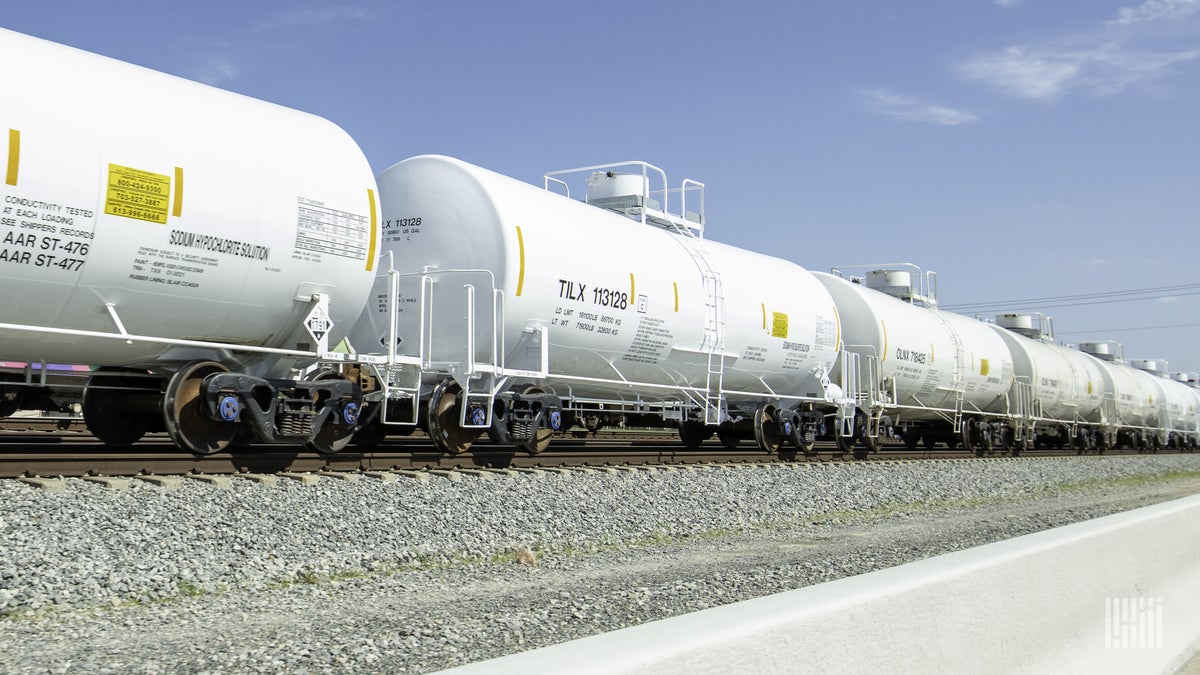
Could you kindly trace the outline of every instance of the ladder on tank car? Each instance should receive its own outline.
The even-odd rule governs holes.
[[[680,236],[680,243],[692,258],[702,277],[705,304],[704,331],[700,350],[707,353],[707,367],[705,387],[705,424],[719,424],[725,416],[725,405],[723,397],[723,384],[725,360],[724,355],[725,300],[720,275],[714,268],[699,243],[700,238],[696,236],[691,228],[672,219],[670,228]]]
[[[570,185],[556,176],[588,172],[605,172],[609,178],[641,175],[639,185],[633,193],[610,194],[606,192],[593,196],[591,184],[585,202],[623,215],[631,219],[676,233],[680,243],[692,258],[702,278],[705,305],[704,328],[700,349],[707,357],[703,399],[705,425],[720,424],[727,416],[727,404],[724,398],[725,342],[725,301],[721,277],[711,263],[699,242],[703,240],[704,224],[704,183],[690,179],[684,179],[677,190],[669,189],[666,173],[662,169],[641,160],[603,164],[544,173],[545,189],[551,190],[551,182],[563,189],[566,197],[570,197]],[[699,194],[699,212],[688,211],[688,195],[691,191]],[[669,203],[671,192],[679,192],[680,207],[678,213],[671,212]],[[661,178],[661,190],[650,191],[650,175]],[[685,393],[696,406],[701,404],[696,387]],[[613,172],[619,168],[634,168],[638,173],[630,174]],[[662,194],[662,204],[651,198],[651,194]],[[605,174],[591,173],[593,177]]]
[[[951,337],[955,351],[954,358],[954,365],[952,379],[952,391],[955,398],[953,428],[954,433],[959,435],[962,431],[963,417],[965,402],[965,386],[966,374],[964,364],[965,355],[964,346],[959,332],[947,321],[940,314],[940,310],[935,309],[934,314],[942,323]]]

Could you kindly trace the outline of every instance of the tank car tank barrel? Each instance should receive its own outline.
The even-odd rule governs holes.
[[[134,442],[163,416],[174,440],[196,452],[211,452],[244,432],[242,415],[261,412],[255,401],[274,401],[267,419],[254,418],[254,437],[268,443],[310,443],[323,452],[338,449],[354,424],[362,392],[345,382],[300,382],[290,372],[323,360],[327,346],[341,340],[368,300],[381,239],[377,184],[364,154],[344,130],[316,116],[0,28],[0,61],[37,64],[36,68],[0,68],[0,90],[41,92],[37,97],[0,97],[0,115],[10,133],[0,141],[9,163],[0,193],[6,212],[0,223],[0,294],[0,360],[84,364],[98,368],[85,392],[85,422],[103,442],[119,445]],[[167,376],[176,384],[165,388],[167,409],[152,415],[146,401],[160,396]],[[327,433],[311,427],[334,419],[337,428]],[[219,393],[204,387],[220,382]]]

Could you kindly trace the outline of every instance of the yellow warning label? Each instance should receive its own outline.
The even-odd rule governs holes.
[[[1093,383],[1089,380],[1087,387],[1087,391],[1088,395],[1092,395],[1093,393]]]
[[[9,129],[8,157],[7,161],[6,178],[6,184],[12,186],[16,186],[18,178],[20,149],[20,131],[15,129]]]
[[[162,224],[167,223],[170,189],[170,176],[149,172],[110,163],[104,213]]]
[[[786,313],[772,312],[772,318],[771,337],[788,338],[788,316]]]
[[[980,358],[980,376],[985,377],[990,373],[990,367],[989,360],[985,358]]]

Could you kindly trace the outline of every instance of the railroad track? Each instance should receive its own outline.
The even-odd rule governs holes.
[[[780,460],[746,442],[740,449],[728,450],[712,439],[694,451],[684,448],[675,434],[658,432],[603,432],[583,439],[567,434],[557,435],[547,451],[532,456],[512,451],[482,439],[461,455],[443,456],[420,431],[408,437],[391,437],[367,452],[352,447],[333,455],[322,455],[302,449],[255,445],[242,450],[197,457],[176,448],[165,434],[151,434],[129,449],[114,449],[103,445],[70,418],[27,418],[5,420],[0,426],[0,479],[27,476],[108,476],[309,472],[340,472],[472,468],[509,464],[517,468],[638,465],[723,464],[774,462]],[[973,454],[958,449],[910,450],[898,443],[886,445],[868,460],[975,458]],[[853,461],[837,453],[833,443],[819,443],[816,457],[799,459],[808,462]],[[1022,456],[1050,456],[1067,454],[1060,451],[1030,451]]]

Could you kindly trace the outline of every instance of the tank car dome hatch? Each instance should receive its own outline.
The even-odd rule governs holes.
[[[651,164],[640,161],[627,161],[554,171],[544,174],[545,190],[551,190],[551,183],[563,190],[565,196],[571,197],[572,183],[577,187],[582,176],[586,176],[584,203],[615,212],[637,221],[681,233],[691,233],[702,238],[705,223],[704,208],[704,183],[685,178],[677,187],[670,187],[665,171]]]
[[[1050,342],[1054,341],[1053,323],[1051,317],[1038,313],[1034,314],[1016,313],[1006,313],[996,315],[995,320],[996,325],[1029,338],[1045,342]]]
[[[1128,364],[1133,368],[1162,377],[1168,377],[1167,363],[1165,360],[1157,359],[1131,359]]]
[[[649,177],[637,174],[607,171],[591,173],[587,181],[586,202],[596,206],[621,209],[629,207],[646,206],[652,209],[661,209],[659,202],[648,197],[650,192]]]
[[[858,284],[909,303],[929,307],[937,307],[936,273],[931,271],[925,272],[913,263],[884,263],[868,265],[840,266],[831,268],[831,273],[835,276],[846,279],[853,284]],[[865,276],[852,276],[847,273],[853,270],[865,270]]]
[[[1086,342],[1078,344],[1078,349],[1083,352],[1091,355],[1102,360],[1109,361],[1115,360],[1115,356],[1112,351],[1110,343],[1094,343]]]
[[[1010,313],[996,316],[996,323],[1002,327],[1015,331],[1030,331],[1034,330],[1033,323],[1033,317],[1029,315]]]
[[[865,279],[867,287],[906,300],[910,299],[913,295],[912,286],[912,276],[910,272],[902,270],[879,269],[868,272]]]

